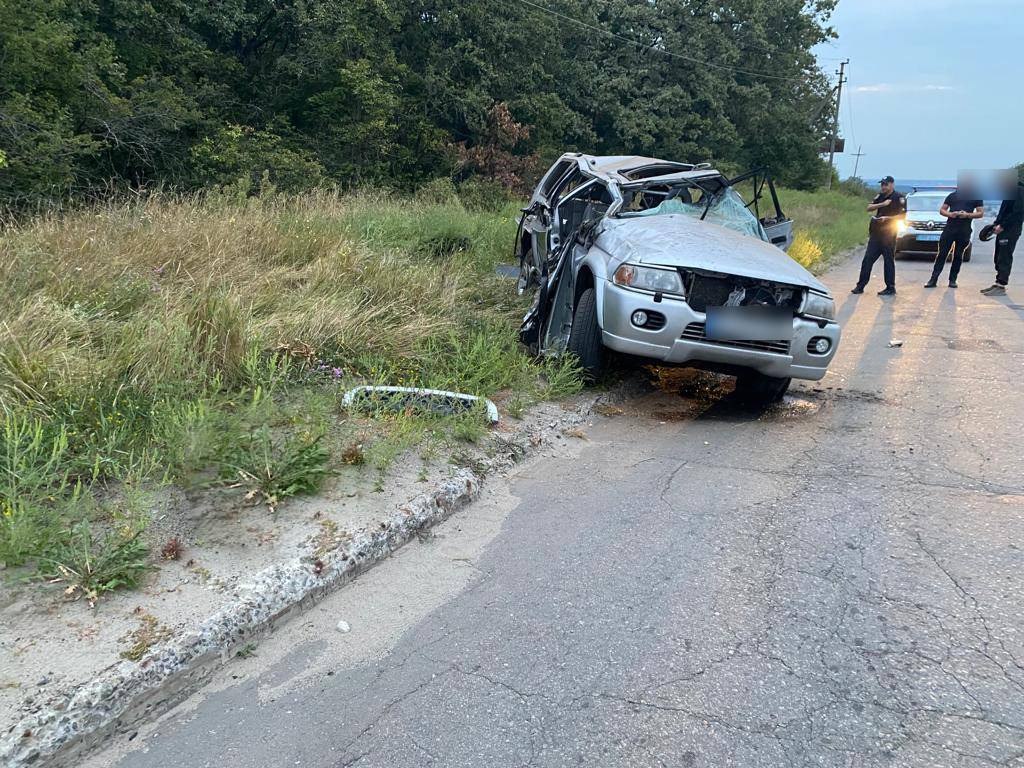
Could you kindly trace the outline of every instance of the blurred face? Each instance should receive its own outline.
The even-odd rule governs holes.
[[[880,189],[882,194],[890,194],[894,189],[894,183],[880,183]]]

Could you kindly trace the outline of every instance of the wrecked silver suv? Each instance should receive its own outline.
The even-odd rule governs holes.
[[[834,319],[835,305],[826,287],[784,252],[792,237],[792,222],[781,211],[772,181],[758,172],[729,180],[713,168],[632,156],[598,157],[572,153],[563,155],[543,177],[521,217],[517,241],[520,293],[535,291],[534,303],[523,321],[520,338],[538,354],[574,353],[590,379],[598,377],[605,366],[608,349],[659,364],[680,364],[736,375],[738,392],[763,403],[782,398],[792,378],[822,379],[840,341],[840,328]],[[753,180],[754,198],[746,204],[735,188],[740,181]],[[761,216],[760,203],[766,186],[773,204],[771,215]]]

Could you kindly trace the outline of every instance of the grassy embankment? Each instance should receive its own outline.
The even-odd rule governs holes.
[[[355,382],[414,385],[488,395],[505,392],[505,410],[515,416],[534,399],[561,396],[580,387],[572,366],[532,361],[518,349],[515,332],[524,304],[494,272],[495,264],[509,260],[516,204],[496,210],[468,210],[452,195],[436,194],[427,199],[343,198],[328,193],[242,202],[230,199],[155,200],[100,208],[9,226],[0,242],[0,277],[5,293],[0,316],[0,563],[67,580],[92,593],[136,581],[145,565],[145,490],[166,481],[195,486],[240,483],[252,501],[274,506],[289,496],[315,491],[336,463],[362,464],[381,475],[400,452],[432,435],[431,443],[476,440],[487,431],[481,414],[434,418],[380,413],[372,420],[344,413],[337,403],[342,392]]]
[[[779,190],[780,201],[786,214],[794,219],[796,226],[795,240],[789,251],[790,256],[813,272],[819,272],[828,267],[832,258],[866,241],[867,235],[868,215],[865,211],[866,199],[837,191],[806,192],[790,190]]]
[[[136,582],[152,559],[145,542],[146,490],[166,481],[194,487],[238,484],[253,502],[273,507],[290,496],[315,491],[338,463],[361,464],[381,475],[401,452],[431,436],[430,444],[477,439],[486,432],[480,414],[445,418],[378,413],[373,420],[342,412],[337,399],[350,384],[369,382],[451,389],[489,396],[504,392],[504,409],[514,416],[533,400],[569,394],[580,386],[572,366],[531,361],[517,346],[515,331],[525,305],[493,268],[509,258],[517,204],[469,210],[451,193],[438,187],[413,200],[320,194],[239,202],[228,197],[115,204],[8,226],[0,243],[0,277],[5,293],[0,313],[0,564],[59,579],[89,595]],[[783,192],[783,205],[799,224],[793,257],[813,267],[863,238],[863,202],[845,195]]]

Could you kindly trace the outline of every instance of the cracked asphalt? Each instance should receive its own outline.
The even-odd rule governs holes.
[[[961,274],[959,290],[923,290],[929,264],[900,261],[896,300],[876,298],[880,273],[864,296],[850,296],[859,254],[824,276],[837,297],[845,336],[834,369],[822,383],[797,383],[784,405],[760,416],[736,409],[722,384],[708,375],[682,381],[683,395],[641,386],[596,414],[588,436],[525,465],[507,490],[494,488],[482,502],[274,634],[249,659],[233,661],[205,691],[137,735],[117,740],[94,764],[128,766],[575,766],[936,766],[1024,766],[1024,453],[1021,449],[1024,304],[1020,275],[1006,298],[986,298],[977,292],[992,279],[991,249],[983,245]],[[334,629],[339,618],[351,623],[350,633]]]

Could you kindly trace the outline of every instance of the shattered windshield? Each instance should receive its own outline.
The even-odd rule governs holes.
[[[730,187],[725,187],[712,194],[697,186],[685,186],[669,188],[645,188],[635,191],[618,214],[623,217],[635,217],[674,214],[685,214],[700,219],[707,206],[707,213],[704,220],[768,242],[767,236],[759,221],[747,207],[738,193]]]

